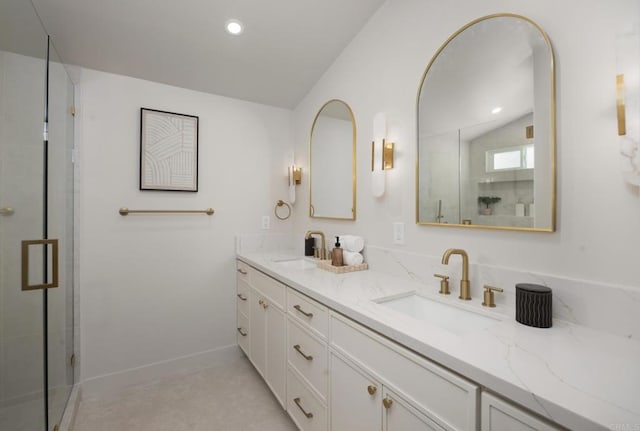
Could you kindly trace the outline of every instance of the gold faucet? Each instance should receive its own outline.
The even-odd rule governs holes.
[[[320,251],[319,256],[321,260],[326,260],[326,249],[325,236],[323,232],[319,231],[307,231],[305,235],[305,239],[309,239],[312,235],[319,235],[321,238],[321,247]]]
[[[470,289],[470,284],[468,272],[469,272],[468,256],[465,250],[461,249],[447,249],[444,254],[442,260],[442,264],[448,264],[449,259],[451,255],[456,254],[461,255],[462,259],[462,277],[460,283],[460,292],[459,299],[466,300],[471,300]]]

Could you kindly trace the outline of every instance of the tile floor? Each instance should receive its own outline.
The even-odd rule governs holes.
[[[155,383],[151,385],[128,390],[117,395],[102,399],[87,399],[81,401],[75,421],[74,431],[225,431],[295,431],[296,427],[280,406],[267,386],[245,356],[232,363]]]

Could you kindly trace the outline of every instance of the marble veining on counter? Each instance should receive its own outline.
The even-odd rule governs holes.
[[[513,316],[513,309],[504,300],[495,310],[501,313],[503,319],[485,329],[475,330],[463,335],[455,335],[440,327],[406,316],[373,301],[377,299],[414,291],[433,299],[458,305],[455,272],[458,265],[451,265],[453,295],[446,297],[437,294],[438,286],[437,280],[428,281],[424,276],[439,268],[435,264],[423,263],[423,269],[414,271],[411,264],[402,263],[386,272],[371,270],[346,274],[335,274],[317,269],[282,268],[273,260],[288,256],[284,250],[267,252],[238,252],[238,258],[288,285],[412,350],[549,419],[571,429],[622,429],[626,426],[640,426],[640,341],[580,325],[554,317],[554,326],[548,329],[531,328],[517,323]],[[479,290],[472,292],[473,300],[464,305],[480,313],[485,312]],[[471,273],[471,279],[484,284],[482,270]],[[369,248],[368,261],[375,261]]]

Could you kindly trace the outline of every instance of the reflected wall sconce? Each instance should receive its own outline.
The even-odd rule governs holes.
[[[525,135],[526,139],[533,139],[534,137],[534,126],[532,125],[525,127]]]
[[[384,113],[378,113],[374,116],[373,125],[373,133],[371,162],[372,178],[372,193],[374,197],[380,197],[384,195],[385,189],[385,171],[394,168],[394,143],[386,141],[386,117]]]

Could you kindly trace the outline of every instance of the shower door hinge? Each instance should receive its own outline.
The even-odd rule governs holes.
[[[44,141],[48,141],[48,123],[46,122],[44,122],[43,127],[43,139]]]
[[[70,113],[74,118],[76,114],[76,110],[75,105],[71,105],[70,109]]]
[[[71,367],[74,367],[75,365],[75,354],[72,354],[70,358],[70,363]]]

